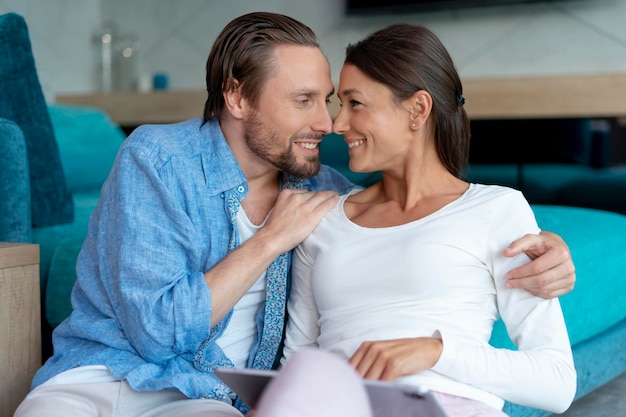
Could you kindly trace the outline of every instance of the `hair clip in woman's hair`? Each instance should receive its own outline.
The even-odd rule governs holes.
[[[464,96],[460,95],[461,96],[457,96],[456,101],[456,103],[458,107],[462,107],[465,103],[465,99]]]

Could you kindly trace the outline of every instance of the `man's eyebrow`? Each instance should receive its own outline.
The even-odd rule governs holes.
[[[321,95],[321,91],[318,89],[301,88],[301,89],[296,90],[291,94],[294,96],[304,95],[311,96],[317,96]],[[326,96],[327,99],[331,97],[335,92],[334,86]]]
[[[321,94],[320,90],[316,89],[304,88],[303,88],[295,90],[292,94],[295,96],[302,95],[308,95],[312,96],[319,95]]]

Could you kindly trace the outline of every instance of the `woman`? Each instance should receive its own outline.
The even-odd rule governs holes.
[[[470,130],[459,77],[447,51],[435,35],[423,26],[391,25],[348,47],[337,93],[343,105],[333,125],[335,133],[342,134],[349,147],[351,170],[359,172],[381,171],[383,180],[362,191],[355,191],[343,196],[338,204],[297,250],[293,262],[293,281],[286,338],[285,356],[305,346],[317,346],[345,357],[363,377],[420,385],[433,390],[449,416],[501,416],[504,400],[559,413],[569,408],[576,390],[576,376],[568,337],[558,299],[541,299],[524,290],[505,288],[505,272],[528,261],[526,254],[511,258],[501,253],[518,236],[539,231],[532,210],[521,193],[510,188],[467,183],[461,179],[469,148]],[[488,344],[494,322],[501,316],[518,351],[493,348]]]

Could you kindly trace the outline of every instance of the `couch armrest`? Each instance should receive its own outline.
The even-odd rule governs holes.
[[[26,142],[22,131],[17,124],[9,120],[0,118],[0,197],[0,241],[11,242],[22,242],[26,243],[31,241],[30,178]]]

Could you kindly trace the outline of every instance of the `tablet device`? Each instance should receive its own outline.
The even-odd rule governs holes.
[[[445,413],[435,398],[429,390],[411,385],[406,385],[383,381],[367,380],[363,380],[372,408],[374,417],[446,417]],[[267,384],[277,375],[278,371],[247,368],[218,368],[213,372],[247,404],[251,406],[255,405]]]

